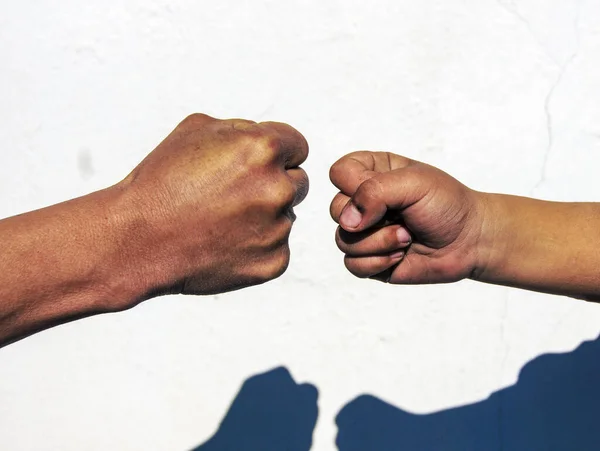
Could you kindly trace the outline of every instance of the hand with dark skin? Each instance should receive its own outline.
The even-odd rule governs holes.
[[[121,182],[107,189],[60,204],[0,221],[0,346],[55,325],[94,314],[125,310],[153,296],[172,293],[201,295],[225,292],[263,283],[281,275],[287,267],[290,256],[288,240],[294,218],[293,207],[303,200],[308,190],[308,176],[299,166],[308,156],[308,145],[303,136],[290,126],[279,123],[256,123],[244,120],[218,120],[202,114],[195,114],[187,118]]]
[[[352,274],[395,284],[447,283],[469,278],[480,281],[589,300],[600,300],[600,252],[596,249],[600,239],[600,204],[551,202],[515,196],[478,192],[467,187],[446,173],[432,166],[391,153],[362,151],[348,154],[333,165],[330,172],[331,181],[340,191],[331,202],[331,215],[339,225],[336,234],[336,243],[345,255],[345,265]]]

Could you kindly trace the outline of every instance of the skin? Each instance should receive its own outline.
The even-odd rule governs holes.
[[[336,243],[345,256],[345,265],[351,273],[359,277],[370,278],[394,284],[448,283],[468,278],[480,281],[595,301],[600,300],[600,253],[591,243],[600,243],[600,204],[550,202],[521,197],[480,192],[470,189],[446,173],[432,166],[391,153],[362,151],[348,154],[335,163],[330,170],[331,181],[340,190],[331,203],[331,217],[340,225],[336,232]]]
[[[294,219],[293,207],[301,202],[308,192],[308,177],[300,167],[308,155],[308,145],[303,136],[290,126],[279,123],[256,123],[244,120],[218,120],[200,113],[187,118],[121,182],[104,190],[60,204],[0,221],[0,242],[4,243],[0,257],[0,346],[61,323],[90,315],[126,310],[151,297],[171,293],[202,295],[220,293],[266,282],[281,275],[289,263],[288,239]]]

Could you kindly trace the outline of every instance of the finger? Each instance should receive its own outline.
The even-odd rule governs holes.
[[[397,284],[420,284],[435,283],[439,282],[439,277],[435,280],[428,262],[428,257],[411,252],[400,264],[391,268],[386,276],[385,272],[381,275],[383,279],[377,279],[388,283]]]
[[[373,152],[363,151],[351,153],[343,157],[333,164],[330,169],[329,174],[331,182],[343,193],[349,196],[353,195],[358,187],[365,181],[378,174],[374,171],[375,165],[375,161],[373,157]]]
[[[383,254],[387,255],[397,250],[401,250],[407,248],[411,243],[411,236],[407,229],[399,225],[394,225],[376,229],[368,229],[367,231],[356,233],[350,233],[339,227],[336,233],[336,243],[339,249],[347,255],[356,257]]]
[[[243,131],[251,130],[257,123],[254,121],[245,119],[235,118],[233,119],[229,119],[227,122],[231,124],[232,128],[236,130]]]
[[[178,126],[188,129],[195,129],[216,121],[219,120],[203,113],[193,113],[186,117]]]
[[[370,279],[378,280],[385,283],[409,285],[416,284],[424,284],[437,283],[441,282],[439,278],[435,276],[435,272],[431,268],[425,256],[413,253],[409,253],[403,260],[397,264],[392,266],[378,274],[371,276]]]
[[[318,392],[317,388],[313,385],[308,383],[303,383],[298,385],[298,391],[301,395],[304,402],[313,404],[317,402],[318,398]]]
[[[394,268],[390,275],[388,282],[395,284],[417,284],[450,283],[458,281],[465,278],[464,272],[455,265],[457,269],[453,270],[453,265],[449,265],[447,261],[443,259],[436,259],[435,256],[429,253],[424,254],[414,250],[411,250],[402,262]]]
[[[336,195],[331,203],[330,208],[330,214],[333,220],[337,223],[339,223],[340,216],[344,208],[350,199],[350,197],[340,192]]]
[[[387,152],[360,151],[347,154],[331,166],[330,173],[330,178],[333,184],[346,194],[351,196],[363,182],[378,174],[405,167],[413,163],[413,161],[405,157]]]
[[[292,182],[296,191],[296,195],[292,206],[299,205],[306,197],[309,191],[309,179],[306,173],[303,169],[299,168],[294,168],[286,171]]]
[[[354,275],[360,278],[364,278],[371,277],[382,272],[391,267],[401,262],[405,254],[405,251],[398,251],[386,256],[373,256],[359,257],[345,256],[344,261],[346,268]]]
[[[386,283],[390,283],[390,280],[392,275],[394,271],[398,266],[402,264],[402,262],[399,262],[398,264],[390,266],[390,267],[380,273],[374,275],[369,277],[369,279],[375,280]]]
[[[309,147],[306,139],[301,133],[292,127],[286,124],[277,122],[265,122],[257,124],[262,128],[274,133],[280,141],[280,150],[281,160],[285,169],[295,168],[302,164],[308,157]]]
[[[396,170],[377,175],[362,183],[344,209],[340,217],[340,225],[349,232],[356,232],[364,230],[379,222],[385,215],[388,209],[401,210],[408,207],[424,197],[432,186],[432,181],[423,175],[420,167],[412,164],[410,167]]]

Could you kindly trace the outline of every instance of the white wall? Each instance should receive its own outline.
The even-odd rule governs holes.
[[[22,0],[0,3],[0,217],[9,216],[93,191],[118,181],[189,112],[289,122],[303,132],[312,146],[306,168],[311,178],[311,193],[301,208],[291,241],[292,261],[288,272],[276,282],[235,293],[207,298],[175,297],[156,299],[125,313],[92,318],[50,330],[0,350],[0,450],[187,450],[204,442],[215,430],[246,377],[285,365],[297,381],[308,381],[319,389],[319,418],[314,434],[314,451],[335,449],[335,416],[345,404],[365,392],[412,413],[428,413],[482,400],[493,392],[515,383],[522,365],[542,353],[571,350],[599,333],[600,307],[573,300],[466,282],[447,286],[393,287],[353,278],[345,269],[333,239],[334,228],[327,206],[335,191],[327,179],[328,166],[345,153],[360,149],[389,150],[437,165],[476,189],[564,200],[600,200],[598,169],[600,159],[600,8],[595,0],[369,1],[343,0],[275,1],[108,0],[101,2]]]

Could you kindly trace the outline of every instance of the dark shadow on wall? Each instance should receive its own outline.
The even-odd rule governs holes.
[[[296,384],[286,368],[277,368],[266,373],[254,376],[245,381],[215,435],[205,443],[197,447],[193,451],[309,451],[312,445],[312,437],[318,414],[317,400],[318,392],[314,386],[307,384]]]
[[[494,393],[484,401],[427,415],[412,414],[369,395],[360,396],[345,406],[336,418],[338,429],[337,443],[339,451],[572,451],[600,451],[600,337],[594,341],[585,342],[572,352],[563,354],[546,354],[532,360],[523,368],[515,385]]]

